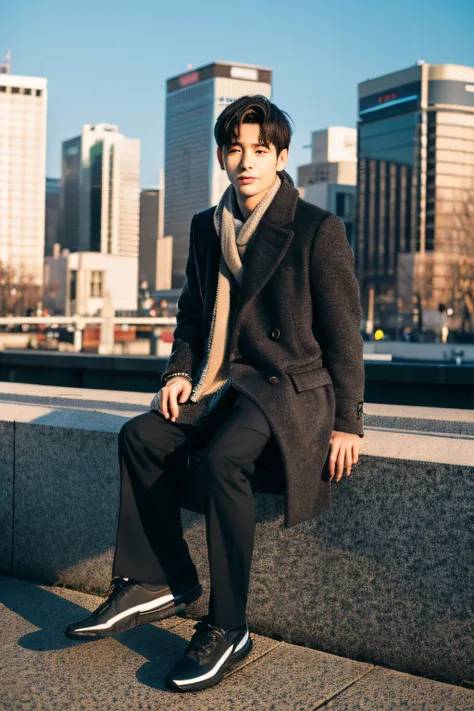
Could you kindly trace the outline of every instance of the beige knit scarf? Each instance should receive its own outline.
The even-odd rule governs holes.
[[[200,375],[198,383],[191,399],[196,402],[204,396],[217,391],[229,381],[230,367],[228,356],[228,349],[230,338],[230,301],[231,289],[240,288],[244,270],[242,262],[248,245],[258,226],[262,217],[278,191],[282,179],[277,175],[274,183],[269,191],[257,205],[248,218],[242,222],[234,188],[231,183],[223,194],[214,214],[214,226],[220,239],[221,249],[216,297],[213,314],[214,327],[209,334],[210,344],[209,356],[198,371]]]

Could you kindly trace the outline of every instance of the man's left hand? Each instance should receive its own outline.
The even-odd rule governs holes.
[[[348,477],[351,472],[352,465],[357,463],[359,458],[360,438],[358,435],[350,433],[337,431],[333,430],[330,442],[331,448],[329,462],[330,482],[334,479],[338,483],[345,472]]]

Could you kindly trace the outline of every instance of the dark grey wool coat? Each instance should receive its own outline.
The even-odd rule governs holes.
[[[290,176],[284,171],[279,174],[283,182],[250,241],[245,256],[243,281],[231,309],[232,324],[230,350],[231,380],[233,387],[242,392],[259,406],[271,426],[273,435],[261,456],[262,460],[273,465],[273,490],[285,494],[285,527],[290,527],[319,515],[330,506],[331,488],[328,467],[332,429],[363,436],[364,363],[359,286],[354,271],[354,258],[341,220],[333,214],[301,199]],[[213,226],[213,207],[193,215],[191,226],[190,243],[185,282],[178,301],[177,321],[172,349],[163,377],[172,372],[185,372],[194,377],[204,355],[215,300],[221,244]],[[197,405],[188,401],[179,405],[180,409]]]

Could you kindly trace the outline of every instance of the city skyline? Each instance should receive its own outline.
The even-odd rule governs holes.
[[[273,73],[273,101],[288,112],[296,125],[287,169],[294,178],[297,166],[309,162],[310,132],[332,125],[357,126],[357,83],[415,64],[418,60],[474,66],[474,56],[469,29],[474,19],[474,9],[469,2],[460,1],[435,7],[424,0],[415,6],[403,0],[397,4],[397,21],[394,26],[390,11],[369,0],[362,9],[344,0],[331,8],[315,2],[310,8],[297,0],[288,14],[285,4],[277,2],[268,16],[254,18],[251,4],[241,2],[241,21],[226,8],[221,8],[218,17],[213,3],[192,4],[185,1],[181,15],[187,21],[178,25],[172,8],[159,8],[144,0],[132,15],[124,2],[115,2],[113,14],[109,9],[86,2],[81,5],[81,14],[50,0],[39,7],[28,0],[7,8],[0,32],[0,55],[12,50],[11,72],[16,75],[45,76],[49,84],[47,155],[47,176],[59,178],[61,141],[78,133],[84,123],[118,123],[125,134],[141,139],[141,186],[150,187],[159,184],[159,171],[164,165],[164,137],[166,80],[186,71],[190,63],[193,68],[218,60],[269,66]],[[173,32],[159,31],[165,25],[175,28]],[[89,9],[95,8],[91,25]]]

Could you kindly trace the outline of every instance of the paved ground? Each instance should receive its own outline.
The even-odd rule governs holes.
[[[406,711],[474,711],[474,691],[397,672],[252,634],[254,645],[252,653],[232,669],[220,684],[203,692],[173,693],[163,684],[166,671],[179,659],[193,631],[194,621],[176,617],[141,627],[113,638],[87,642],[71,641],[62,634],[65,625],[97,607],[102,598],[62,588],[45,586],[0,575],[0,711],[40,710],[83,711],[107,711],[111,709],[133,711],[312,711],[323,708],[327,711],[381,711],[399,709]]]

